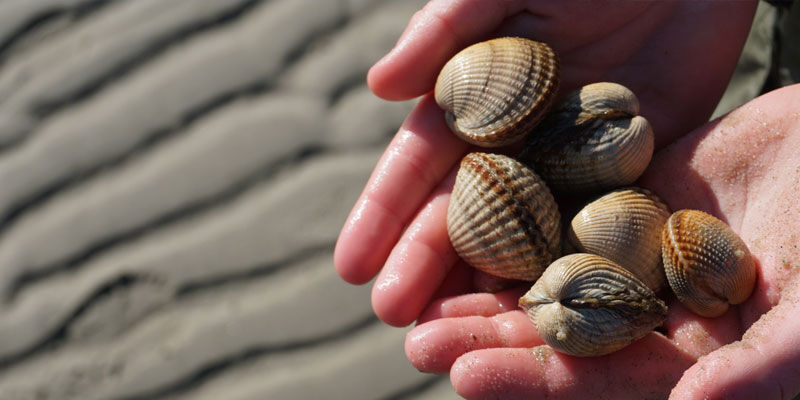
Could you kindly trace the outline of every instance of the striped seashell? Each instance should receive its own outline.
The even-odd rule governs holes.
[[[664,286],[665,280],[661,254],[661,237],[664,225],[671,212],[666,204],[653,193],[644,189],[632,187],[613,191],[588,204],[574,216],[568,229],[569,242],[580,252],[595,254],[608,258],[633,273],[652,290],[657,292]]]
[[[553,99],[559,83],[559,64],[557,56],[550,47],[543,43],[521,38],[506,37],[481,42],[468,47],[455,55],[442,69],[437,79],[434,92],[436,101],[446,113],[446,120],[452,131],[468,142],[482,147],[497,147],[519,140],[526,134],[543,118]]]
[[[667,279],[679,300],[696,314],[706,317],[715,317],[724,314],[731,304],[740,304],[749,298],[755,286],[756,270],[754,261],[745,243],[730,227],[720,220],[704,212],[695,210],[681,210],[672,214],[665,225],[662,236],[662,256]]]
[[[538,172],[555,192],[578,193],[594,192],[632,184],[644,172],[652,157],[654,146],[654,136],[652,128],[646,119],[637,115],[639,111],[638,101],[633,93],[623,86],[615,83],[602,82],[588,85],[570,94],[559,107],[555,110],[530,134],[519,159]]]
[[[621,349],[643,337],[665,321],[667,314],[667,307],[651,290],[624,268],[603,257],[582,253],[577,253],[559,258],[548,267],[542,276],[519,301],[519,306],[523,308],[535,326],[541,338],[557,351],[576,356],[601,356]]]
[[[554,199],[542,180],[531,170],[516,160],[504,155],[481,153],[470,153],[462,159],[450,200],[447,217],[447,227],[449,236],[454,248],[463,259],[475,268],[499,277],[532,281],[538,278],[549,263],[560,254],[560,216]]]

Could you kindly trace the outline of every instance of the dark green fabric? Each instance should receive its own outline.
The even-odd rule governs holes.
[[[775,80],[776,86],[784,86],[800,82],[800,2],[794,1],[791,8],[782,12],[781,20],[779,25],[780,49],[777,59],[777,69],[775,72]]]
[[[712,116],[712,119],[728,112],[761,94],[770,75],[774,57],[773,52],[775,36],[775,26],[778,19],[778,11],[776,7],[765,1],[761,1],[758,6],[751,29],[739,60],[730,82],[721,100]]]
[[[800,1],[788,2],[774,2],[760,1],[753,22],[748,38],[728,87],[712,117],[715,118],[760,95],[776,88],[800,82]]]

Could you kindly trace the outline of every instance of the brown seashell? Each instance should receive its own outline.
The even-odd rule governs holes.
[[[462,258],[477,269],[499,277],[526,280],[536,280],[548,264],[557,257],[560,250],[560,216],[554,199],[542,180],[530,169],[512,158],[499,154],[470,153],[462,159],[450,200],[447,218],[448,233],[454,248]]]
[[[749,298],[755,286],[756,270],[754,261],[747,247],[740,237],[724,222],[704,212],[695,210],[680,210],[672,214],[665,225],[662,236],[662,254],[667,280],[680,301],[695,313],[705,317],[715,317],[724,314],[731,304],[740,304]]]
[[[622,267],[603,257],[584,253],[577,253],[559,258],[549,266],[541,277],[519,301],[519,305],[524,309],[536,327],[540,336],[548,345],[561,352],[577,356],[600,356],[616,351],[645,336],[666,319],[667,307],[643,283]]]
[[[639,108],[638,100],[630,90],[616,83],[602,82],[588,85],[570,94],[559,107],[550,114],[530,135],[520,159],[540,174],[554,191],[568,193],[594,192],[632,184],[644,172],[652,157],[654,146],[654,135],[649,122],[638,114]]]
[[[581,252],[599,255],[607,258],[630,271],[646,284],[650,289],[657,292],[663,287],[665,280],[661,254],[661,237],[664,225],[670,214],[669,208],[653,193],[644,189],[632,187],[613,191],[586,205],[572,220],[568,232],[569,242]]]
[[[468,47],[457,54],[445,64],[437,79],[434,92],[436,101],[446,112],[447,123],[454,132],[468,142],[482,147],[498,147],[521,139],[542,119],[549,108],[559,84],[559,64],[557,56],[550,47],[543,43],[521,38],[506,37],[481,42]]]

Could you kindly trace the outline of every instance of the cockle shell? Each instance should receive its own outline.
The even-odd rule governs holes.
[[[639,188],[632,187],[613,191],[586,205],[572,220],[568,232],[569,241],[580,252],[596,254],[607,258],[632,272],[652,290],[656,292],[662,288],[665,282],[665,274],[662,266],[661,247],[661,236],[665,222],[670,215],[670,211],[666,204],[650,191]]]
[[[527,39],[506,37],[481,42],[468,47],[455,55],[441,70],[435,85],[435,98],[440,107],[445,110],[447,123],[454,132],[468,142],[485,147],[497,147],[519,140],[542,119],[549,108],[559,84],[559,64],[557,56],[550,47],[543,43]]]
[[[560,254],[560,216],[554,199],[542,180],[530,169],[512,158],[500,154],[470,153],[462,159],[450,200],[447,217],[448,233],[454,248],[465,261],[476,268],[493,275],[511,279],[534,280],[538,278],[546,266]]]
[[[530,134],[520,159],[540,174],[555,192],[578,193],[593,192],[632,184],[644,172],[652,157],[654,146],[654,136],[652,128],[646,119],[638,115],[639,105],[635,95],[628,89],[616,83],[602,82],[588,85],[570,94],[559,107],[555,110]]]
[[[729,304],[738,304],[747,300],[753,291],[756,278],[756,270],[754,261],[747,247],[740,237],[722,221],[704,212],[695,210],[681,210],[672,214],[665,225],[662,236],[662,254],[667,280],[680,301],[695,313],[705,317],[714,317],[722,315],[729,308]]]
[[[616,351],[645,336],[666,319],[667,307],[643,283],[622,267],[603,257],[582,253],[577,253],[560,258],[548,267],[542,276],[524,296],[520,298],[519,303],[536,327],[541,338],[549,345],[560,352],[577,356],[599,356]]]

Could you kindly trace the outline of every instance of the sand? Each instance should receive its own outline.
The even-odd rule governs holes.
[[[369,303],[369,285],[357,287],[341,282],[332,266],[332,251],[339,229],[385,145],[413,104],[379,101],[364,85],[367,68],[390,48],[422,0],[121,1],[45,0],[0,3],[0,318],[0,399],[456,399],[447,377],[419,373],[406,361],[402,347],[406,331],[377,322]]]

